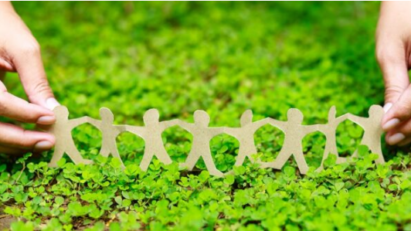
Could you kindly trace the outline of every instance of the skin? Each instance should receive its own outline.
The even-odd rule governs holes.
[[[38,125],[52,125],[55,121],[55,117],[52,109],[59,104],[55,99],[48,83],[41,58],[40,47],[30,31],[14,10],[12,6],[9,2],[0,2],[0,98],[0,116],[4,116],[16,121],[27,123],[34,123]],[[15,154],[31,151],[39,152],[52,148],[55,142],[54,136],[50,134],[42,132],[25,130],[12,124],[4,123],[0,123],[0,153]],[[28,101],[17,97],[9,93],[3,82],[3,79],[6,72],[17,72],[27,96]]]
[[[391,145],[398,145],[402,146],[411,143],[411,86],[409,80],[408,72],[411,66],[411,2],[382,2],[376,37],[376,55],[384,76],[385,88],[385,104],[384,109],[386,112],[382,120],[382,127],[387,132],[386,139],[387,143]]]

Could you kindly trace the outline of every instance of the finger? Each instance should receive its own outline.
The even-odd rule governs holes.
[[[0,82],[0,115],[23,122],[43,124],[44,125],[49,125],[55,123],[55,117],[52,111],[37,105],[29,103],[28,102],[13,95],[7,92],[6,88],[2,82]]]
[[[14,148],[26,150],[34,150],[34,151],[51,149],[55,143],[55,139],[53,135],[45,133],[34,131],[25,130],[17,126],[9,124],[4,123],[0,123],[0,146],[4,147],[5,146],[9,148]]]
[[[54,99],[54,96],[48,82],[44,69],[39,45],[35,41],[35,43],[27,45],[21,47],[18,53],[13,54],[13,63],[19,75],[24,88],[30,102],[47,108],[51,110],[60,104]]]
[[[389,145],[400,145],[402,144],[411,137],[411,120],[409,120],[407,121],[402,123],[396,127],[392,129],[387,133],[385,137],[386,141]]]
[[[385,114],[382,122],[382,126],[385,131],[388,131],[398,126],[402,123],[409,120],[411,117],[411,85],[409,85],[400,96],[400,97]]]
[[[400,99],[403,93],[409,85],[408,68],[408,64],[405,55],[405,49],[403,44],[401,41],[395,42],[384,42],[391,40],[386,38],[378,39],[377,50],[377,59],[383,74],[385,86],[385,104],[384,108],[386,112],[387,112],[382,121],[382,126],[388,130],[398,124],[399,119],[392,122],[393,114],[403,103],[396,106],[395,109],[391,107],[397,103]],[[385,124],[390,121],[391,128]],[[407,117],[407,115],[402,115],[403,119]],[[391,125],[396,121],[397,124]]]

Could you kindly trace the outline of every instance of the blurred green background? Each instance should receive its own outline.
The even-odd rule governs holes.
[[[374,35],[379,3],[211,3],[93,3],[89,2],[35,3],[15,3],[15,7],[41,45],[45,64],[51,84],[60,102],[70,108],[74,117],[87,114],[97,116],[99,108],[103,106],[111,108],[117,117],[117,122],[130,122],[139,121],[144,111],[150,108],[158,108],[163,118],[177,117],[182,118],[189,116],[197,109],[205,109],[211,114],[213,124],[235,125],[238,118],[245,109],[252,109],[257,115],[282,117],[290,107],[300,108],[309,122],[324,121],[330,105],[336,105],[340,113],[347,112],[365,114],[371,104],[381,104],[383,100],[383,83],[374,56]],[[9,88],[16,92],[17,85]]]

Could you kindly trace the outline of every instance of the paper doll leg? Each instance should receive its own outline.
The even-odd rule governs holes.
[[[110,153],[109,147],[108,149],[104,144],[103,144],[100,150],[100,153],[98,153],[104,157],[108,157]]]
[[[254,161],[251,155],[257,153],[257,151],[254,144],[253,143],[253,147],[247,148],[241,148],[241,145],[239,149],[239,153],[236,159],[235,166],[239,166],[243,165],[244,162],[246,157],[248,157],[252,163],[258,162],[256,163],[262,163],[259,161]]]
[[[223,177],[224,175],[223,173],[216,168],[215,164],[212,159],[211,155],[206,157],[203,156],[203,159],[205,163],[206,167],[210,174],[211,175],[217,176],[219,177]]]
[[[341,157],[337,156],[337,159],[336,164],[341,164],[347,162],[347,158],[345,157]]]
[[[299,154],[294,154],[294,157],[297,163],[297,165],[299,169],[301,174],[306,174],[309,168],[305,160],[304,156],[302,152],[296,152]]]
[[[50,167],[58,167],[57,162],[63,157],[64,151],[60,146],[61,145],[56,145],[52,158],[49,164],[47,165]]]
[[[276,159],[274,161],[266,163],[261,163],[261,167],[264,168],[272,168],[276,169],[281,170],[284,165],[288,159],[289,159],[291,155],[290,153],[286,153],[283,148],[280,152]]]
[[[246,155],[240,152],[239,153],[239,154],[236,159],[235,166],[239,166],[243,165],[244,161],[245,161]],[[251,158],[250,159],[252,162]]]
[[[330,155],[335,155],[337,158],[337,162],[338,160],[338,153],[336,145],[331,143],[326,143],[326,144],[323,155],[322,160],[320,165],[316,170],[316,172],[319,172],[323,170],[324,169],[324,165],[323,167],[325,161],[329,156]]]
[[[184,163],[180,163],[180,167],[188,169],[190,171],[192,170],[199,159],[200,157],[200,155],[196,152],[191,151],[188,156],[185,162]]]
[[[124,170],[125,166],[119,154],[117,149],[115,149],[111,151],[113,157],[118,159],[120,161],[121,165],[121,166]]]
[[[146,171],[147,171],[148,168],[154,155],[152,152],[145,151],[143,158],[140,164],[140,166],[141,170]]]
[[[67,148],[66,152],[67,154],[72,160],[75,164],[83,163],[84,164],[92,164],[93,162],[93,161],[82,158],[80,153],[77,149],[74,143],[75,142],[68,142]]]
[[[383,155],[382,156],[381,144],[378,144],[374,149],[372,146],[371,151],[371,152],[378,155],[378,159],[375,160],[375,163],[380,164],[384,164],[385,162]]]
[[[163,148],[164,149],[160,150],[157,152],[156,153],[157,158],[163,163],[167,165],[172,163],[172,161],[166,150]]]

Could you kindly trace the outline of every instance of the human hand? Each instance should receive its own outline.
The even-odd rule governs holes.
[[[4,77],[4,72],[17,72],[29,100],[28,102],[9,93],[0,78],[0,115],[18,121],[29,123],[35,123],[39,125],[50,125],[55,122],[55,118],[54,114],[51,110],[58,105],[49,86],[42,63],[39,45],[25,24],[15,12],[12,6],[9,2],[0,2],[0,77]],[[6,123],[0,123],[0,153],[15,154],[30,151],[42,151],[52,148],[55,142],[55,138],[50,134],[41,132],[25,130],[17,126]]]
[[[383,73],[385,85],[385,104],[384,109],[386,112],[382,122],[383,129],[387,131],[386,140],[388,144],[393,145],[397,144],[401,146],[411,143],[411,86],[409,80],[408,71],[411,66],[411,2],[383,2],[381,8],[376,37],[376,52],[377,58]]]

